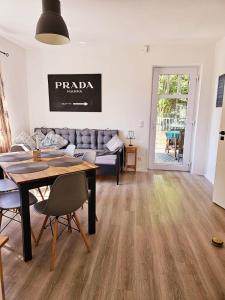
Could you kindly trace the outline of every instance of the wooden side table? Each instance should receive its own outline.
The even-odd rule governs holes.
[[[136,171],[137,157],[137,147],[135,146],[125,146],[125,168],[127,172],[127,169],[134,169],[132,170]],[[129,154],[134,154],[134,164],[132,165],[128,165],[128,158]]]

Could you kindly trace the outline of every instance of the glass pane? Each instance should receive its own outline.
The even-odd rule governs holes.
[[[158,90],[158,94],[163,95],[169,94],[168,93],[168,75],[160,75],[159,78]]]
[[[169,75],[169,94],[177,94],[178,90],[178,75]]]
[[[181,75],[180,78],[180,94],[186,95],[187,93],[188,95],[189,89],[189,75]]]
[[[163,98],[159,98],[157,105],[157,121],[156,132],[155,155],[155,162],[165,164],[183,164],[183,151],[185,130],[187,113],[187,99],[183,99],[177,98],[173,99],[169,98],[167,99]]]

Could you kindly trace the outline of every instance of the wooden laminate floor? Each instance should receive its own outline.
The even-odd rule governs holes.
[[[49,272],[49,263],[51,234],[50,230],[45,232],[39,247],[33,249],[34,259],[28,263],[23,263],[21,255],[21,238],[20,225],[16,223],[9,225],[4,233],[9,235],[10,240],[7,247],[2,250],[4,268],[6,295],[8,299],[30,299],[34,300],[45,299],[80,299],[84,300],[101,299],[142,299],[174,299],[219,300],[225,299],[225,248],[215,248],[210,243],[211,236],[215,234],[225,239],[225,210],[211,203],[212,193],[212,188],[205,178],[180,172],[157,172],[123,174],[120,186],[116,186],[115,181],[110,179],[99,179],[97,185],[97,213],[99,220],[97,227],[97,234],[90,237],[92,252],[88,254],[79,234],[66,232],[58,239],[58,251],[57,266],[55,272]],[[35,233],[39,230],[43,217],[32,212],[32,226]],[[82,223],[86,226],[87,207],[79,212]]]

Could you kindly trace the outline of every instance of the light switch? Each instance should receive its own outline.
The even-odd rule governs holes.
[[[141,120],[139,122],[139,127],[142,128],[144,127],[144,122],[145,121]]]

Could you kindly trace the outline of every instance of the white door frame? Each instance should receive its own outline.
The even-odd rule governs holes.
[[[168,67],[154,66],[152,74],[152,91],[151,102],[150,125],[149,152],[149,169],[174,170],[186,171],[190,171],[191,167],[193,136],[196,114],[196,105],[197,85],[199,78],[199,67],[197,66]],[[188,121],[186,125],[185,132],[184,150],[183,164],[169,164],[164,163],[162,164],[154,162],[155,158],[155,150],[156,128],[157,107],[158,93],[157,95],[158,87],[158,80],[160,74],[190,74],[190,78],[188,98],[187,115],[187,119]]]

